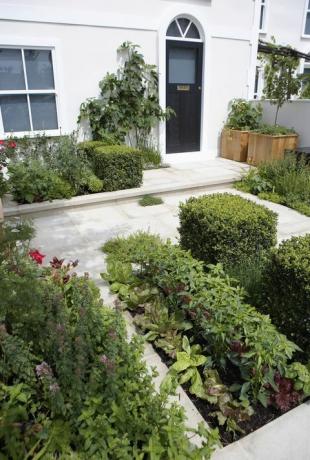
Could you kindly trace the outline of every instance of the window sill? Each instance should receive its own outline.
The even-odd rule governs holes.
[[[310,34],[302,34],[301,37],[302,38],[306,39],[310,39]]]
[[[0,131],[0,138],[4,140],[12,138],[12,137],[17,138],[21,138],[25,137],[30,138],[40,136],[52,137],[61,136],[61,129],[53,129],[55,130],[38,131],[34,131],[28,132],[30,131],[22,132],[17,132],[5,133]]]
[[[259,34],[263,35],[267,35],[267,30],[259,30]]]

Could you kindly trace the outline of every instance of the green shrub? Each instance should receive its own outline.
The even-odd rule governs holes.
[[[77,146],[78,150],[84,152],[88,158],[91,158],[91,156],[94,150],[98,147],[106,146],[107,145],[104,141],[98,140],[88,140],[90,141],[85,141],[78,144]]]
[[[104,190],[109,191],[120,190],[130,188],[139,187],[142,183],[143,178],[142,161],[142,154],[139,150],[123,145],[117,145],[113,146],[104,146],[95,148],[92,154],[92,161],[94,172],[104,183]]]
[[[19,203],[30,203],[63,198],[70,198],[75,194],[69,183],[64,180],[38,160],[29,160],[31,161],[16,163],[11,163],[8,168],[10,178],[9,181],[9,186],[15,200]]]
[[[163,202],[162,198],[149,195],[144,195],[139,201],[139,205],[144,207],[147,206],[159,205],[163,203]]]
[[[262,109],[261,105],[254,105],[250,102],[242,99],[236,99],[232,102],[226,125],[227,128],[239,130],[253,130],[259,127],[262,117]]]
[[[156,392],[152,380],[153,376],[142,359],[143,345],[139,339],[127,340],[125,324],[119,311],[102,306],[99,290],[87,276],[78,277],[74,272],[77,262],[68,264],[54,257],[48,267],[41,267],[28,256],[29,247],[12,243],[21,239],[18,228],[12,228],[13,237],[6,236],[10,243],[5,249],[6,258],[0,263],[0,411],[1,415],[0,436],[1,454],[3,458],[22,459],[29,458],[78,458],[128,460],[134,458],[163,460],[209,458],[218,438],[216,431],[198,430],[207,437],[201,448],[194,448],[188,440],[183,409],[169,401],[167,390]]]
[[[105,246],[109,254],[107,279],[114,283],[123,283],[120,267],[131,267],[130,277],[127,271],[127,284],[132,283],[134,294],[136,283],[143,279],[161,291],[162,296],[159,301],[165,301],[171,313],[183,310],[195,324],[191,332],[199,339],[204,338],[214,361],[220,366],[224,368],[228,360],[239,369],[243,383],[240,394],[244,397],[249,393],[249,397],[260,400],[262,404],[267,405],[270,392],[270,383],[277,372],[284,376],[290,360],[298,347],[277,331],[268,316],[263,315],[244,301],[242,288],[236,287],[236,283],[224,274],[221,266],[210,266],[206,273],[203,264],[192,257],[190,253],[170,243],[162,243],[156,236],[140,233],[124,239],[117,238]]]
[[[0,170],[0,198],[3,197],[8,190],[8,185],[6,180]]]
[[[249,192],[259,196],[260,198],[265,199],[288,206],[306,215],[310,215],[310,166],[303,155],[299,157],[294,154],[290,153],[281,160],[276,160],[265,163],[259,165],[257,169],[249,171],[240,182],[236,183],[235,186],[238,190]]]
[[[191,251],[192,255],[208,264],[220,262],[228,266],[245,257],[251,257],[271,248],[276,242],[276,231],[277,219],[276,214],[264,207],[236,195],[224,193],[220,194],[207,195],[197,198],[191,198],[185,203],[180,205],[180,243],[183,248]]]
[[[279,248],[273,250],[267,268],[265,280],[265,293],[268,300],[268,312],[274,322],[288,337],[296,342],[310,359],[310,235],[305,236],[294,237],[280,244]]]

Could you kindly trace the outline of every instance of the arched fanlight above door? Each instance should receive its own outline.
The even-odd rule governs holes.
[[[196,26],[191,20],[186,18],[181,17],[174,20],[169,26],[167,30],[167,37],[183,39],[194,40],[201,40],[200,34]]]

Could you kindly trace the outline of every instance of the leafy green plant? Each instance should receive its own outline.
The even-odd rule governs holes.
[[[179,215],[180,219],[180,243],[183,248],[191,251],[192,255],[208,264],[221,262],[226,266],[230,266],[243,257],[252,257],[274,246],[276,242],[276,228],[277,218],[276,214],[264,207],[239,196],[225,193],[209,195],[188,199],[186,203],[180,205]]]
[[[261,198],[269,200],[279,204],[283,204],[296,210],[306,215],[310,215],[310,167],[304,156],[298,157],[293,153],[289,153],[283,160],[276,160],[260,164],[256,170],[250,170],[241,181],[234,185],[239,190],[256,194]]]
[[[204,369],[204,398],[214,405],[218,406],[218,410],[211,413],[211,415],[217,417],[219,425],[226,425],[226,430],[234,433],[239,432],[244,434],[244,431],[239,427],[239,423],[245,421],[249,420],[254,413],[253,409],[250,405],[248,400],[238,401],[233,398],[231,393],[227,387],[221,380],[217,370],[209,368]]]
[[[171,109],[164,110],[159,106],[158,89],[158,74],[155,66],[146,64],[143,56],[138,50],[139,46],[126,41],[119,47],[118,52],[123,58],[123,64],[116,73],[108,73],[99,84],[101,96],[97,99],[89,99],[80,106],[80,120],[85,118],[89,120],[94,140],[106,139],[107,134],[124,143],[126,138],[132,146],[139,146],[144,145],[156,123],[167,119],[172,113]]]
[[[262,118],[262,105],[254,105],[250,102],[243,99],[236,99],[232,101],[230,109],[225,127],[232,129],[241,130],[252,130],[256,129],[260,126]]]
[[[309,309],[310,305],[310,235],[299,237],[294,237],[281,243],[279,248],[273,250],[266,269],[266,275],[264,280],[265,288],[264,290],[267,301],[266,312],[268,312],[276,325],[303,349],[306,358],[310,356],[309,352],[310,344],[310,313]]]
[[[9,186],[15,200],[20,203],[30,203],[61,198],[70,198],[75,194],[69,183],[62,179],[56,174],[38,160],[30,160],[19,163],[13,163],[9,164],[8,169],[10,177],[9,182]]]
[[[274,136],[280,136],[287,135],[296,134],[296,131],[292,128],[288,128],[284,126],[277,125],[273,125],[263,124],[261,126],[254,130],[256,132],[262,134]]]
[[[168,308],[163,305],[158,297],[159,292],[153,292],[153,299],[149,304],[149,302],[144,305],[144,313],[136,315],[134,319],[134,323],[145,332],[145,339],[151,342],[154,342],[156,346],[163,349],[170,357],[174,358],[177,352],[182,350],[182,339],[179,332],[184,332],[192,328],[192,323],[186,320],[182,311],[176,312],[169,314]],[[151,301],[150,296],[149,295],[147,301]],[[143,304],[137,304],[141,307]],[[154,295],[157,294],[157,299]]]
[[[202,350],[199,344],[191,345],[188,339],[184,334],[182,341],[182,351],[176,352],[176,362],[171,366],[169,371],[171,375],[178,374],[178,383],[183,384],[190,382],[191,385],[189,389],[190,393],[191,393],[199,397],[203,394],[203,384],[201,376],[198,369],[200,367],[207,364],[207,363],[211,358],[201,354]]]
[[[105,191],[111,191],[137,187],[141,186],[143,178],[142,159],[142,154],[139,150],[123,145],[116,145],[114,146],[104,146],[95,148],[92,152],[91,156],[91,160],[95,174],[103,181]]]
[[[265,53],[260,55],[260,59],[264,68],[264,76],[265,82],[263,90],[264,96],[269,99],[272,104],[276,105],[275,124],[276,126],[279,110],[285,102],[290,100],[292,96],[297,95],[300,89],[301,83],[300,78],[297,74],[297,69],[299,65],[299,58],[292,55],[284,54],[278,52],[278,47],[275,41],[274,37],[272,37],[272,42],[269,43],[270,53]]]
[[[144,207],[146,206],[150,206],[159,205],[163,203],[163,202],[162,198],[149,195],[144,195],[139,201],[139,205]]]

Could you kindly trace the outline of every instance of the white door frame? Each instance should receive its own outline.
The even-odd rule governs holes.
[[[206,93],[205,89],[206,83],[206,56],[209,46],[209,37],[206,33],[206,26],[205,9],[203,9],[204,15],[199,7],[195,7],[191,6],[191,12],[187,11],[184,7],[174,7],[167,10],[158,30],[158,60],[159,82],[159,100],[161,107],[166,108],[166,102],[166,33],[169,26],[172,21],[179,17],[184,17],[194,22],[198,29],[204,46],[203,51],[202,91],[201,104],[201,131],[200,152],[179,153],[171,154],[166,154],[166,122],[161,122],[159,126],[159,148],[162,153],[163,161],[171,163],[183,161],[192,161],[206,159],[206,155],[207,147],[205,134],[206,130],[205,123],[206,125]],[[172,41],[175,38],[171,37]]]

